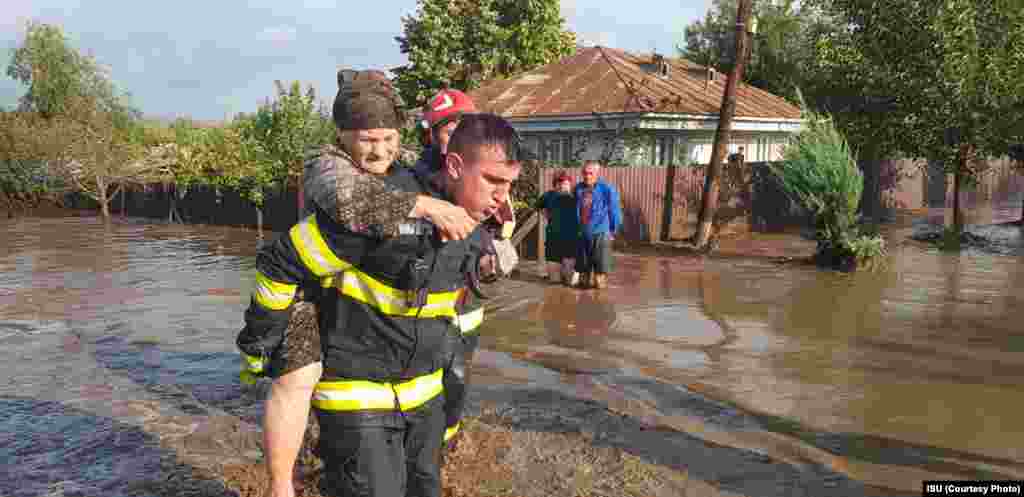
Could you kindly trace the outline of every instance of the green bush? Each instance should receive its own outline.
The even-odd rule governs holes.
[[[828,116],[804,109],[804,129],[789,142],[783,152],[783,161],[769,166],[786,192],[813,213],[818,243],[816,258],[820,264],[834,267],[851,268],[885,254],[885,240],[876,234],[867,234],[860,229],[857,209],[863,189],[863,175],[857,165],[846,140]]]

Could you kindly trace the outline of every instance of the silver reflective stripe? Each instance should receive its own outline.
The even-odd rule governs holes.
[[[463,334],[473,331],[481,325],[484,317],[484,309],[482,307],[468,313],[462,314],[457,316],[457,326]]]
[[[320,235],[316,222],[315,216],[309,216],[292,228],[291,237],[300,256],[310,270],[318,277],[322,277],[348,269],[349,265],[337,258],[329,249]]]

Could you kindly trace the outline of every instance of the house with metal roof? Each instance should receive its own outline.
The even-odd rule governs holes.
[[[527,145],[546,162],[567,165],[589,158],[630,165],[706,164],[709,160],[727,75],[685,60],[654,55],[638,55],[615,49],[597,46],[579,49],[575,54],[531,71],[506,79],[490,81],[471,93],[478,108],[504,116],[517,128]],[[742,83],[736,89],[736,110],[729,153],[743,152],[746,161],[779,161],[784,143],[802,125],[800,109],[779,96]]]

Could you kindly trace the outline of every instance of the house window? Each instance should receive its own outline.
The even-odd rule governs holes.
[[[540,140],[538,137],[529,135],[522,135],[522,145],[524,149],[528,150],[531,154],[535,155],[539,155],[540,147],[539,148]]]
[[[672,163],[678,165],[687,165],[691,163],[689,159],[689,143],[685,138],[679,137],[674,140],[673,146]]]
[[[672,162],[673,140],[671,136],[659,136],[655,138],[654,147],[654,152],[653,156],[655,161],[655,165],[660,166],[664,166],[668,165]]]
[[[541,156],[543,161],[546,163],[551,163],[555,162],[558,155],[558,149],[560,145],[560,140],[555,137],[545,137],[542,142],[542,152]]]
[[[710,157],[710,153],[711,143],[702,142],[693,144],[691,149],[690,160],[691,163],[702,164],[708,164]]]
[[[561,165],[565,166],[569,164],[574,158],[574,153],[572,146],[572,138],[570,134],[561,138]]]
[[[547,137],[543,142],[544,146],[543,149],[542,160],[551,165],[564,165],[573,159],[572,141],[571,136],[566,135]]]

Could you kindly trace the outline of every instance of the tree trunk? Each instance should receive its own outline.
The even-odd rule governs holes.
[[[97,176],[96,180],[97,182],[97,200],[100,205],[100,212],[104,220],[109,220],[111,216],[110,214],[109,205],[110,199],[107,195],[107,186],[105,179],[101,176]]]
[[[546,231],[547,221],[544,215],[538,216],[537,230],[538,234],[537,239],[537,257],[540,277],[545,277],[547,273],[546,246]],[[544,192],[544,167],[537,166],[537,175],[534,180],[536,183],[538,192]]]
[[[126,205],[126,198],[127,190],[122,186],[120,192],[121,198],[120,196],[121,204],[121,216],[126,217],[127,216]]]
[[[747,28],[752,9],[753,0],[739,0],[735,38],[735,63],[728,77],[722,100],[718,125],[715,136],[712,155],[706,171],[706,175],[694,244],[699,249],[705,249],[711,240],[713,225],[720,189],[720,178],[728,144],[731,139],[732,123],[736,108],[735,93],[737,84],[742,78],[747,52]]]
[[[258,236],[261,240],[263,237],[263,215],[261,207],[256,207],[257,219]]]
[[[181,222],[181,217],[178,215],[176,207],[177,197],[177,184],[172,184],[168,186],[168,190],[170,197],[170,207],[168,215],[168,223],[172,224],[176,222]]]
[[[958,163],[954,173],[953,196],[953,225],[954,233],[959,237],[963,230],[963,223],[962,214],[960,206],[960,191],[962,175],[966,162],[965,154],[961,152],[958,158]]]

